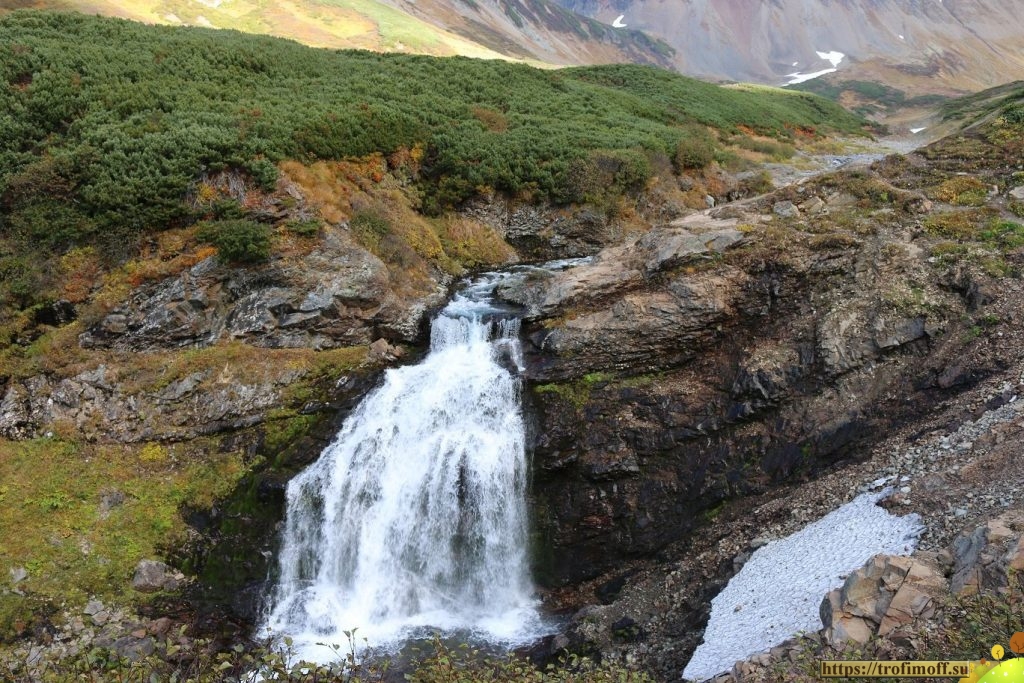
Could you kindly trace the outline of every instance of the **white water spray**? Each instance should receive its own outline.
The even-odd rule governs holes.
[[[518,380],[501,362],[519,367],[518,319],[489,319],[502,312],[489,300],[497,281],[509,275],[493,274],[464,288],[432,323],[430,354],[419,364],[387,371],[384,382],[359,405],[319,460],[289,483],[279,582],[265,626],[275,635],[291,637],[300,657],[316,661],[335,654],[317,643],[345,643],[344,631],[354,629],[373,646],[387,647],[434,630],[462,630],[491,642],[524,643],[544,633],[528,574],[525,439]]]

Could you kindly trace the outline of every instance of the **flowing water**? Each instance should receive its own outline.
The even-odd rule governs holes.
[[[518,318],[491,300],[497,282],[515,273],[491,273],[465,286],[432,323],[430,352],[420,364],[387,371],[383,384],[364,399],[317,461],[289,483],[279,582],[265,624],[272,634],[291,637],[299,655],[312,660],[329,658],[334,652],[317,643],[346,643],[344,631],[353,629],[372,646],[386,648],[439,629],[502,644],[525,643],[546,632],[528,574],[525,435],[518,378],[509,368],[519,369]]]

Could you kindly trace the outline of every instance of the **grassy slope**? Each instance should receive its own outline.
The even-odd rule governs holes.
[[[685,133],[683,125],[695,121],[718,127],[745,126],[770,135],[788,136],[791,128],[857,129],[861,121],[822,99],[780,91],[746,92],[717,88],[701,82],[642,67],[599,67],[551,72],[500,62],[312,50],[286,41],[197,29],[172,29],[72,15],[14,13],[0,22],[0,77],[10,85],[0,94],[4,133],[0,139],[0,191],[11,192],[30,169],[61,185],[60,191],[77,199],[74,217],[87,232],[91,223],[135,222],[142,230],[185,218],[178,201],[196,175],[213,166],[237,165],[263,176],[274,175],[268,163],[287,158],[332,159],[425,146],[427,184],[448,185],[455,201],[467,197],[478,184],[514,192],[526,184],[555,199],[565,198],[567,165],[596,148],[670,154]],[[480,118],[500,118],[498,127]],[[47,160],[49,169],[34,167]]]
[[[971,126],[988,120],[992,115],[1001,113],[1006,109],[1015,107],[1019,108],[1024,97],[1024,81],[1015,81],[948,102],[941,108],[940,112],[944,121],[957,121],[963,126]]]
[[[0,122],[0,271],[8,282],[7,295],[31,306],[37,288],[26,280],[52,254],[91,243],[119,257],[144,234],[201,219],[185,200],[203,173],[231,167],[245,171],[269,188],[277,174],[276,164],[290,158],[307,162],[423,150],[418,176],[424,209],[438,213],[486,188],[560,201],[578,200],[580,168],[597,152],[622,171],[618,189],[642,188],[655,160],[667,161],[700,124],[727,132],[743,129],[788,140],[797,131],[859,131],[862,121],[822,98],[770,88],[727,89],[646,67],[620,65],[547,71],[505,62],[311,49],[288,41],[222,31],[158,27],[72,14],[15,12],[0,21]],[[23,281],[19,293],[9,289],[15,281]]]

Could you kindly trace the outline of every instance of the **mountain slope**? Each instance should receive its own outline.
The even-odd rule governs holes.
[[[567,10],[548,0],[285,0],[277,3],[266,0],[11,0],[0,8],[36,8],[71,10],[161,24],[225,28],[288,38],[316,47],[367,49],[386,52],[407,52],[440,56],[459,55],[482,58],[511,58],[557,65],[579,65],[614,62],[632,62],[670,66],[671,47],[638,31],[620,31]]]
[[[782,84],[792,72],[815,72],[832,66],[815,52],[841,51],[847,58],[839,69],[914,92],[976,90],[1024,76],[1024,36],[1019,3],[1015,0],[828,0],[781,0],[754,3],[747,0],[560,0],[562,6],[609,23],[622,13],[627,25],[661,38],[676,49],[675,66],[685,73],[738,80],[751,80]]]

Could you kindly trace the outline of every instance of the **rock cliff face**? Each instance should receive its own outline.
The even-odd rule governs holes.
[[[943,250],[940,226],[963,211],[927,199],[943,181],[941,145],[922,156],[889,159],[874,168],[826,176],[759,199],[698,213],[599,252],[589,264],[506,287],[503,296],[528,308],[525,355],[536,434],[534,494],[542,581],[551,586],[582,581],[619,567],[624,560],[648,555],[685,536],[728,499],[765,492],[783,481],[812,476],[825,467],[859,458],[889,433],[928,414],[933,407],[1005,367],[1007,361],[966,353],[986,322],[1013,318],[1012,292],[984,271],[984,258],[954,262],[935,256]],[[990,164],[980,180],[995,207],[1005,202],[1010,164]],[[1021,257],[1013,250],[998,262]]]

